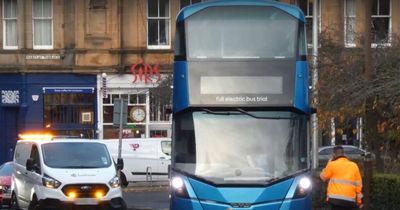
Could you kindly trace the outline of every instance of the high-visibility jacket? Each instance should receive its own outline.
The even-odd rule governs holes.
[[[322,179],[329,180],[327,191],[327,198],[328,202],[339,201],[343,201],[346,203],[356,203],[361,206],[362,202],[362,180],[359,169],[356,163],[352,162],[344,156],[328,162],[326,166],[320,175]]]

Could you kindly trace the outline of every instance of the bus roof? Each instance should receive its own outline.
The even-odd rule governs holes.
[[[190,16],[206,8],[212,7],[223,6],[269,6],[277,8],[282,10],[286,12],[294,17],[299,20],[305,22],[305,18],[303,13],[298,7],[287,4],[269,0],[218,0],[216,1],[209,1],[202,3],[198,4],[194,4],[190,6],[183,8],[180,12],[177,17],[177,22],[182,22]]]

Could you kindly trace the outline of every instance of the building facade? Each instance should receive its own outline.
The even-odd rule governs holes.
[[[112,125],[114,99],[123,98],[128,100],[128,125],[123,131],[124,138],[171,137],[171,117],[166,111],[170,104],[171,84],[175,27],[175,19],[180,9],[191,4],[201,2],[201,0],[0,0],[0,37],[0,163],[10,159],[18,134],[43,130],[49,131],[57,135],[69,135],[104,139],[117,138],[117,128]],[[333,38],[347,47],[361,47],[361,37],[364,27],[364,7],[363,0],[320,0],[319,19],[320,33],[327,32],[334,34]],[[372,22],[374,43],[385,43],[390,46],[392,35],[400,33],[400,0],[373,0]],[[314,0],[280,0],[283,2],[297,5],[303,10],[307,20],[308,30],[308,41],[311,45],[311,31]]]

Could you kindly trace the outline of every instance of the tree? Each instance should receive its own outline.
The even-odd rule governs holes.
[[[381,154],[384,150],[388,150],[388,146],[398,145],[400,140],[400,80],[398,79],[400,74],[400,40],[397,35],[392,37],[391,46],[381,45],[371,49],[371,70],[374,76],[365,76],[365,59],[363,50],[355,48],[346,48],[342,45],[336,43],[329,37],[328,33],[322,33],[321,42],[321,47],[319,51],[318,66],[320,78],[318,87],[319,95],[319,117],[321,127],[326,129],[330,123],[330,118],[342,116],[363,117],[365,118],[368,113],[367,109],[370,108],[372,120],[366,129],[368,131],[376,131],[375,137],[367,139],[369,149],[373,151],[376,156],[378,171],[383,171],[383,164]]]

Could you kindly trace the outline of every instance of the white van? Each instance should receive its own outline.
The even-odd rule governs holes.
[[[101,141],[76,139],[39,140],[36,138],[28,138],[25,140],[19,140],[17,143],[13,160],[15,165],[12,177],[12,190],[11,205],[12,209],[55,209],[74,208],[74,206],[81,206],[85,208],[92,206],[96,206],[100,209],[111,209],[126,210],[126,205],[122,197],[122,193],[116,171],[116,168],[123,168],[122,160],[116,165],[110,156],[106,146]]]
[[[171,138],[132,138],[130,139],[123,139],[122,142],[121,157],[124,161],[124,168],[121,174],[121,181],[122,185],[126,185],[130,182],[139,181],[153,181],[168,180],[169,169],[171,162]],[[104,142],[107,146],[113,158],[116,160],[118,156],[118,139],[114,139],[110,140],[104,140]]]

